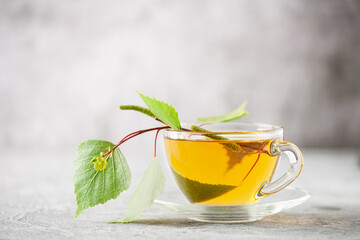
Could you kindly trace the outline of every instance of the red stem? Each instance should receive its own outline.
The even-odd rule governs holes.
[[[158,130],[157,131],[155,136],[154,149],[154,158],[156,158],[156,147],[158,134],[161,129],[160,129]]]
[[[152,131],[158,130],[159,131],[163,129],[171,128],[168,126],[161,126],[163,127],[158,127],[146,129],[136,131],[136,132],[131,133],[127,135],[121,140],[112,148],[105,154],[101,157],[105,157],[109,155],[109,154],[123,143],[134,137],[147,132]]]
[[[265,146],[266,142],[264,143],[263,144],[258,151],[259,154],[258,155],[257,159],[254,164],[244,178],[243,181],[246,179],[255,166],[259,160],[261,154],[260,151],[262,152],[264,151],[261,151],[264,146]]]
[[[259,152],[257,159],[254,164],[244,178],[243,181],[245,180],[253,169],[257,163],[259,159],[261,154]]]

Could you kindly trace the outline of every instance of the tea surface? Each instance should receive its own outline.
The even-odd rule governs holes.
[[[216,140],[208,141],[177,140],[165,138],[164,143],[168,160],[179,188],[192,203],[209,204],[251,204],[257,201],[255,197],[260,186],[266,181],[270,181],[277,164],[278,156],[272,156],[268,154],[272,140],[250,141]],[[241,150],[237,151],[232,150],[228,147],[228,143],[239,145]]]

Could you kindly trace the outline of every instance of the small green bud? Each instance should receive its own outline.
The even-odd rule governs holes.
[[[105,169],[107,165],[107,162],[105,158],[99,157],[95,157],[92,161],[94,164],[94,169],[98,171],[106,170]]]
[[[107,159],[112,157],[112,152],[105,157],[102,157],[106,154],[104,152],[100,152],[100,157],[94,157],[91,161],[94,165],[94,169],[98,171],[100,171],[105,170],[105,169],[107,165]],[[111,150],[110,147],[107,147],[108,153]]]

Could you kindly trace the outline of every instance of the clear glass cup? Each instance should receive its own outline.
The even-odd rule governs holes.
[[[298,177],[303,167],[303,158],[299,149],[291,142],[283,141],[283,127],[269,124],[232,122],[203,125],[202,127],[212,132],[197,132],[185,130],[180,131],[168,129],[164,131],[164,144],[168,162],[179,188],[191,203],[211,205],[225,205],[254,204],[260,199],[282,190]],[[280,157],[285,152],[292,153],[293,157],[288,158],[290,162],[290,167],[286,173],[276,180],[272,179]],[[191,124],[182,124],[183,129],[190,129]]]

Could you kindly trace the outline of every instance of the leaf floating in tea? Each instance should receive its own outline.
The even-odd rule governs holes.
[[[226,171],[227,172],[228,172],[234,168],[237,164],[240,164],[243,159],[247,154],[242,152],[240,152],[228,151],[227,154],[228,159],[229,159],[227,163],[228,165]]]
[[[226,122],[241,118],[248,114],[248,112],[244,110],[247,104],[247,101],[245,101],[235,110],[234,111],[224,115],[208,117],[204,118],[197,118],[197,121],[201,123],[209,123]]]
[[[249,156],[253,154],[259,154],[260,151],[264,154],[267,152],[263,150],[264,145],[272,143],[269,141],[249,141],[247,142],[238,142],[237,145],[241,146],[242,151],[240,152],[228,151],[227,155],[229,158],[227,171],[229,171],[238,164],[240,164],[243,159],[245,156]]]
[[[217,184],[208,184],[189,179],[182,176],[173,169],[171,170],[174,174],[177,183],[182,192],[183,192],[192,203],[197,203],[209,200],[215,198],[224,194],[237,187],[238,186],[225,185]]]

